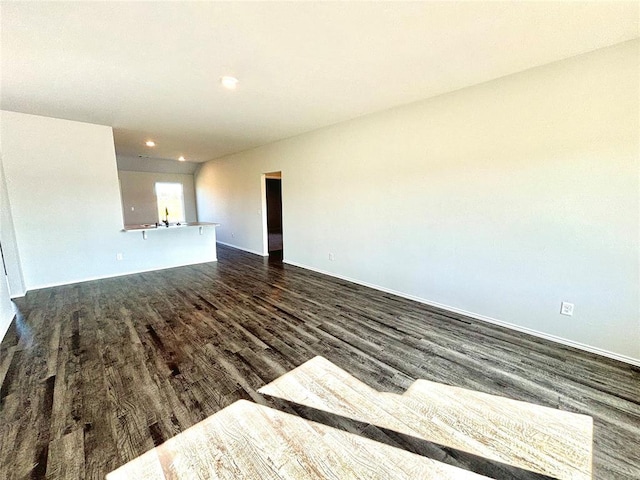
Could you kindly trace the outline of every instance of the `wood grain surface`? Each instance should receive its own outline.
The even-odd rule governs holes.
[[[244,400],[240,400],[149,452],[107,475],[107,480],[119,480],[138,479],[142,480],[207,478],[212,479],[284,479],[288,480],[305,479],[377,479],[382,480],[405,479],[480,479],[486,477],[356,435],[313,422]]]
[[[599,479],[640,479],[640,369],[622,363],[353,284],[219,245],[217,262],[37,290],[16,301],[20,313],[0,345],[0,479],[49,478],[79,478],[104,479],[106,475],[240,399],[268,404],[256,390],[319,354],[377,391],[402,394],[417,378],[593,417],[593,477]],[[416,454],[423,446],[372,427],[364,427],[362,432]],[[460,468],[472,468],[473,460],[455,460]],[[430,453],[451,456],[445,448]]]
[[[257,391],[265,394],[333,413],[390,430],[435,442],[439,444],[559,479],[591,479],[592,418],[585,416],[423,380],[418,380],[402,395],[375,391],[319,355]]]

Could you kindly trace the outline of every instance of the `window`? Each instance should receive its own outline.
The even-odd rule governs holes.
[[[167,219],[170,223],[185,222],[185,214],[183,190],[183,185],[180,183],[171,183],[157,182],[155,185],[159,223]]]

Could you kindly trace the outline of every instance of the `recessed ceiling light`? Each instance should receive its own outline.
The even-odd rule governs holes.
[[[222,85],[226,88],[229,89],[235,89],[238,83],[238,79],[232,76],[222,76],[220,80]]]
[[[184,156],[180,156],[178,160],[182,162],[186,161],[185,160],[185,157]]]
[[[149,140],[145,142],[148,147],[154,147],[156,145],[154,141],[150,140]]]

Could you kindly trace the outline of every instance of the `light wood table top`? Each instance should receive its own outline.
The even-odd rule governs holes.
[[[422,439],[527,470],[560,479],[591,479],[593,422],[591,417],[423,380],[418,380],[402,395],[379,392],[366,385],[322,357],[316,357],[260,389],[260,393],[276,397]]]

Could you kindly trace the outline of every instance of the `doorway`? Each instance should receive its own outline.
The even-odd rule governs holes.
[[[265,191],[266,213],[267,252],[270,260],[282,261],[283,255],[283,239],[282,216],[282,177],[281,172],[271,172],[265,174]]]

